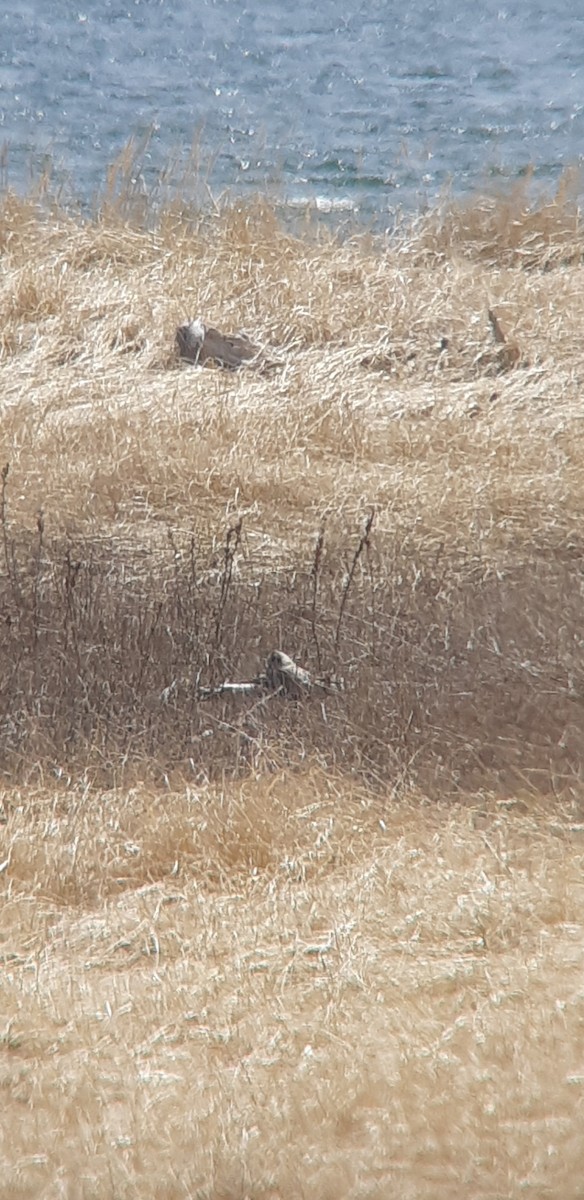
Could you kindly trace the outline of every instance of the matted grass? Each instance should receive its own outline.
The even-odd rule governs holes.
[[[1,1185],[6,1197],[196,1197],[200,1200],[295,1197],[578,1197],[584,1176],[583,1103],[582,513],[584,506],[581,335],[584,308],[579,217],[565,190],[533,210],[523,195],[427,216],[385,239],[313,228],[292,236],[265,203],[236,204],[196,218],[170,203],[146,229],[110,198],[93,223],[7,195],[0,216],[1,420],[0,609],[1,927]],[[198,700],[197,685],[253,676],[276,645],[313,671],[343,677],[344,692],[307,702]],[[224,330],[245,330],[277,364],[267,372],[200,369],[178,363],[172,344],[177,324],[196,315]],[[496,342],[488,311],[495,313],[506,341]]]
[[[464,807],[428,805],[421,796],[381,797],[314,769],[298,776],[285,772],[222,788],[161,793],[138,787],[126,793],[48,787],[6,795],[11,856],[2,925],[2,992],[3,1186],[5,1196],[213,1197],[348,1196],[483,1197],[580,1195],[584,996],[581,977],[584,826],[526,800],[508,812],[487,795]]]

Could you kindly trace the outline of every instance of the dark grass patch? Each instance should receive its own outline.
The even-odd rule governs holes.
[[[30,778],[38,770],[90,769],[105,783],[148,769],[159,775],[179,770],[203,779],[314,759],[323,765],[356,772],[371,781],[417,784],[432,796],[487,787],[563,791],[582,771],[584,682],[580,649],[583,612],[581,560],[547,546],[532,557],[515,556],[495,567],[475,555],[438,558],[417,545],[382,543],[357,531],[353,544],[331,544],[323,536],[287,569],[259,566],[247,557],[239,524],[201,551],[195,535],[162,549],[112,538],[49,539],[41,517],[35,530],[4,528],[3,568],[0,577],[0,767],[6,776]],[[198,686],[254,677],[274,647],[280,647],[313,672],[343,677],[342,693],[295,702],[279,697],[200,700]]]

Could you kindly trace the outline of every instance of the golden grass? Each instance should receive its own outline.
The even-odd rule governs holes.
[[[49,788],[10,794],[11,885],[3,907],[2,1050],[4,1195],[16,1196],[294,1196],[578,1196],[581,1183],[582,1028],[581,941],[583,827],[533,804],[508,813],[486,796],[469,808],[429,806],[418,797],[380,798],[312,771],[207,791],[106,793]]]
[[[0,215],[1,442],[0,581],[0,888],[1,1196],[27,1198],[317,1198],[578,1197],[582,1186],[583,1025],[582,556],[583,466],[581,332],[584,309],[579,218],[565,190],[530,209],[524,194],[425,217],[387,238],[284,230],[266,203],[237,204],[197,217],[169,203],[147,229],[111,197],[91,223],[7,194]],[[313,671],[344,676],[344,692],[304,703],[197,700],[197,684],[253,676],[276,645]],[[195,368],[178,363],[172,347],[176,325],[199,314],[222,330],[244,330],[280,364],[267,373]],[[491,309],[506,337],[503,356],[487,314]]]

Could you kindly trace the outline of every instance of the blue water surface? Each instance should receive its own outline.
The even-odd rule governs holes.
[[[148,190],[168,161],[186,160],[193,145],[199,174],[214,194],[269,190],[294,205],[310,199],[321,207],[347,208],[366,215],[430,203],[447,187],[462,196],[495,180],[515,180],[533,166],[537,182],[552,188],[567,166],[580,163],[584,154],[584,8],[564,0],[434,1],[358,0],[197,0],[3,0],[0,12],[0,136],[5,144],[5,175],[12,186],[23,188],[49,157],[56,175],[87,199],[103,187],[107,169],[132,135],[142,147],[141,177]]]

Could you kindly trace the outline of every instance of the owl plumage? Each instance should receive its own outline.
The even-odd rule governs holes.
[[[267,659],[265,671],[265,682],[269,690],[274,691],[282,690],[291,696],[297,698],[308,693],[312,686],[312,680],[310,674],[295,663],[293,659],[281,651],[277,650],[271,653]]]

